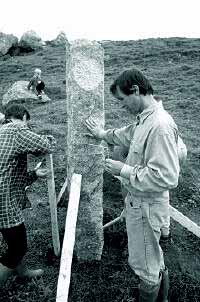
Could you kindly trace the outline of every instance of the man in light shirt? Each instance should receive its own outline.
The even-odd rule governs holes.
[[[177,186],[180,168],[179,163],[177,143],[178,141],[178,129],[173,119],[155,99],[153,95],[153,89],[149,80],[145,77],[141,71],[134,68],[125,71],[120,74],[111,86],[110,90],[114,97],[121,101],[122,106],[137,116],[136,123],[130,125],[119,129],[110,129],[106,131],[99,126],[91,118],[86,121],[86,125],[90,131],[94,136],[104,140],[110,144],[117,145],[128,148],[128,154],[125,162],[107,159],[105,165],[107,171],[114,175],[120,176],[122,184],[127,190],[127,194],[125,200],[126,210],[125,208],[126,224],[128,237],[129,265],[140,278],[139,291],[140,302],[168,301],[168,294],[169,286],[168,271],[164,263],[163,253],[159,244],[159,240],[161,235],[161,230],[169,220],[169,190]]]
[[[181,135],[178,135],[177,146],[178,150],[178,154],[180,167],[186,162],[187,156],[187,148],[182,139],[180,136]],[[113,155],[113,159],[116,159],[114,160],[125,162],[128,154],[129,149],[127,147],[121,146],[114,146]],[[168,219],[161,229],[161,232],[160,243],[166,243],[171,242],[170,222],[170,217],[169,215]],[[154,98],[158,103],[158,104],[162,109],[163,107],[163,103],[159,96],[154,96]],[[123,199],[125,199],[125,198],[127,194],[127,189],[122,186],[121,185],[121,190]]]

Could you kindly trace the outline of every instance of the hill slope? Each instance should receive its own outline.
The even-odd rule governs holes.
[[[195,222],[200,224],[199,178],[200,173],[199,154],[200,139],[199,132],[200,127],[199,110],[200,84],[199,86],[200,70],[199,64],[200,58],[200,39],[193,39],[175,38],[171,39],[151,39],[135,41],[106,42],[102,43],[105,50],[105,104],[106,128],[122,126],[132,122],[132,117],[126,112],[119,109],[119,104],[109,93],[109,86],[121,70],[135,65],[143,71],[152,81],[156,94],[162,98],[164,106],[172,115],[188,148],[188,160],[182,169],[178,188],[171,192],[171,203]],[[56,187],[57,193],[66,176],[66,157],[65,152],[66,132],[65,69],[65,48],[46,46],[44,50],[28,55],[8,58],[0,61],[0,75],[1,79],[0,92],[0,99],[11,84],[18,80],[26,80],[32,75],[32,71],[37,67],[42,69],[44,79],[47,85],[46,92],[53,101],[48,104],[27,104],[32,116],[36,131],[40,133],[52,133],[58,140],[58,150],[54,156],[54,164],[56,180]],[[83,264],[73,262],[70,296],[70,301],[77,302],[83,302],[130,301],[131,296],[136,294],[135,286],[137,281],[127,266],[127,239],[124,225],[120,224],[106,231],[105,236],[105,244],[101,264]],[[45,181],[36,181],[29,193],[33,209],[25,211],[29,240],[29,247],[28,260],[31,265],[41,265],[45,270],[45,276],[38,281],[26,282],[17,280],[13,283],[9,282],[1,295],[5,301],[55,301],[56,285],[60,261],[51,255],[51,238],[50,215],[47,203],[47,190]],[[199,253],[200,240],[172,221],[172,231],[174,243],[166,253],[166,260],[170,270],[172,301],[200,301],[200,285],[198,280],[200,276]],[[105,221],[115,218],[120,213],[123,206],[119,183],[105,172],[104,179],[104,216]],[[61,238],[63,234],[66,210],[59,207],[58,214]],[[35,163],[37,159],[31,158],[30,167]],[[1,251],[5,248],[3,244]]]

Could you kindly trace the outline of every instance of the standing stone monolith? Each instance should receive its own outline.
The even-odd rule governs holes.
[[[103,48],[96,41],[80,40],[76,40],[71,45],[67,60],[67,68],[66,85],[67,89],[68,123],[67,148],[68,166],[68,175],[69,183],[73,173],[82,174],[81,192],[78,216],[76,228],[76,235],[75,250],[77,257],[80,261],[85,261],[100,260],[103,246],[103,181],[104,159],[104,149],[101,140],[87,136],[89,132],[85,124],[85,120],[91,117],[97,122],[104,127],[104,56]]]

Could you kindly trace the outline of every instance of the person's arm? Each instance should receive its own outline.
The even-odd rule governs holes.
[[[129,148],[131,140],[132,139],[135,128],[135,125],[131,125],[117,129],[109,129],[105,131],[104,135],[104,139],[107,143],[115,145],[124,146]]]
[[[53,136],[43,135],[39,135],[30,130],[26,127],[23,127],[18,130],[16,138],[17,153],[21,154],[25,153],[29,153],[37,155],[41,154],[50,153],[55,149],[56,143],[56,142]]]
[[[103,128],[96,124],[94,120],[90,119],[86,121],[86,125],[94,137],[105,140],[107,143],[115,145],[119,145],[128,147],[130,146],[130,142],[133,136],[134,131],[136,126],[134,125],[135,124],[124,127],[117,129],[112,129],[104,130]]]
[[[47,177],[47,176],[50,172],[50,170],[46,168],[38,168],[28,172],[27,175],[27,186],[29,186],[39,178],[43,178]]]
[[[158,192],[176,187],[178,183],[179,171],[180,170],[178,157],[177,150],[177,145],[175,132],[172,130],[167,132],[161,129],[155,129],[151,134],[148,141],[145,153],[145,159],[146,163],[145,166],[136,165],[132,167],[126,164],[121,168],[120,176],[129,180],[129,185],[133,187],[137,190],[145,192]]]

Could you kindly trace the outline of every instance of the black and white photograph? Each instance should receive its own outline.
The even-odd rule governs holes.
[[[200,302],[200,63],[200,37],[198,1],[154,1],[79,0],[35,1],[31,3],[21,0],[2,3],[0,25],[0,302]]]

